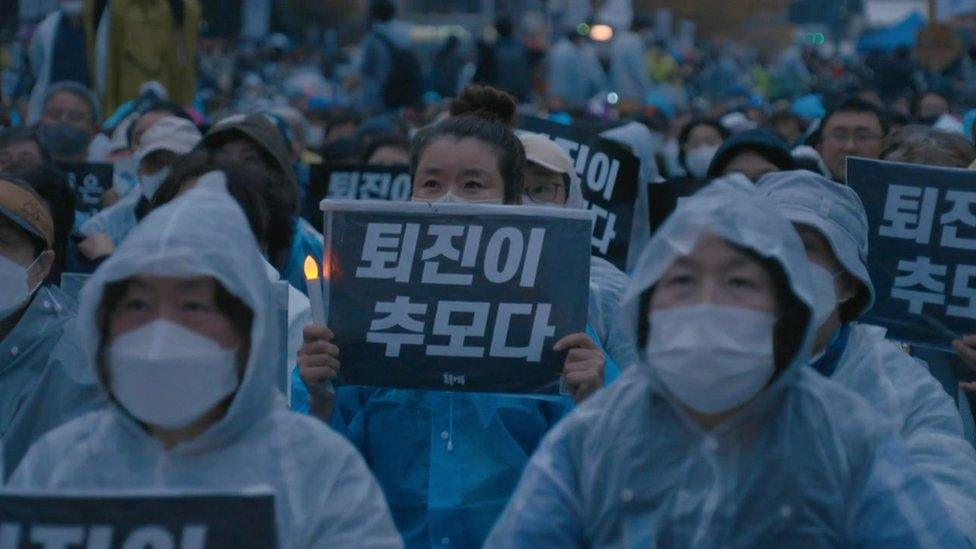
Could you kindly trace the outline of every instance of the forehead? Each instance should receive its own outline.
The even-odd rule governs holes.
[[[200,292],[213,291],[215,288],[215,284],[212,278],[204,276],[186,278],[143,274],[139,274],[129,279],[128,290],[164,292]]]
[[[705,124],[699,124],[692,129],[689,133],[688,140],[703,139],[712,138],[721,139],[721,134],[712,126]]]
[[[465,166],[491,172],[497,172],[497,152],[492,146],[480,140],[472,138],[456,138],[447,136],[435,139],[424,151],[419,160],[418,165],[419,170],[435,168],[459,168]]]
[[[753,266],[761,269],[762,265],[754,256],[749,254],[730,243],[722,237],[712,232],[706,232],[699,237],[691,251],[686,255],[679,258],[675,261],[675,266],[688,266],[705,268],[715,266],[722,266],[728,268]]]
[[[875,114],[871,112],[847,111],[842,111],[836,113],[829,118],[823,130],[828,131],[832,129],[844,127],[847,128],[867,128],[881,130],[881,126],[880,122]]]
[[[756,167],[769,168],[776,168],[776,166],[762,155],[752,150],[742,150],[734,156],[728,165],[729,167],[736,166],[743,166],[747,165]]]
[[[45,107],[51,107],[67,109],[91,110],[88,102],[72,92],[62,91],[53,95],[46,104]]]

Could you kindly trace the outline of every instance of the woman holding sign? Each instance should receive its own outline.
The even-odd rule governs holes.
[[[788,221],[775,214],[773,206],[748,189],[735,189],[721,181],[681,204],[655,236],[640,258],[625,303],[633,312],[632,332],[643,350],[641,363],[625,372],[620,380],[578,408],[548,435],[526,469],[515,495],[486,543],[487,547],[611,547],[697,546],[738,547],[847,546],[966,547],[928,479],[914,469],[896,433],[859,398],[806,368],[817,324],[811,321],[814,299],[803,243]]]
[[[340,349],[332,343],[333,333],[323,325],[306,328],[305,343],[299,357],[301,376],[311,395],[311,411],[348,436],[359,448],[384,490],[394,518],[408,546],[480,546],[507,501],[529,457],[546,432],[570,410],[574,402],[568,398],[541,398],[342,386],[334,396],[323,383],[336,378],[342,363]],[[411,158],[415,201],[493,204],[518,204],[523,194],[522,177],[525,160],[524,148],[506,123],[515,115],[515,104],[507,94],[481,87],[468,89],[452,107],[452,117],[420,132],[413,142]],[[604,352],[584,333],[566,336],[555,345],[555,350],[568,352],[563,375],[576,401],[582,401],[604,385]]]
[[[202,176],[194,190],[149,214],[85,285],[80,302],[79,325],[104,393],[113,401],[106,409],[85,415],[49,433],[32,447],[11,480],[11,488],[45,491],[179,491],[232,493],[269,489],[274,492],[277,530],[281,547],[397,547],[401,545],[379,488],[354,448],[322,424],[286,410],[275,385],[276,357],[282,344],[272,299],[274,293],[244,213],[228,193],[221,171]]]

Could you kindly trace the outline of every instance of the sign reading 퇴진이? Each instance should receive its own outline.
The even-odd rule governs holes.
[[[134,548],[151,549],[199,549],[249,547],[275,547],[277,543],[273,494],[239,495],[109,495],[79,494],[67,495],[13,494],[0,494],[0,549],[74,548],[97,549]]]
[[[341,382],[347,384],[416,389],[488,392],[557,394],[565,353],[556,353],[552,347],[561,338],[585,329],[589,284],[591,214],[584,211],[524,206],[326,201],[321,204],[325,214],[325,264],[327,321],[342,352]]]
[[[626,270],[627,257],[633,220],[634,204],[636,199],[640,165],[638,158],[621,145],[582,128],[557,123],[533,117],[522,117],[519,121],[519,130],[546,135],[564,150],[573,159],[575,169],[581,180],[581,190],[587,209],[593,212],[595,219],[592,235],[593,253],[606,259],[622,270]]]
[[[74,190],[76,201],[75,210],[87,216],[93,215],[102,209],[102,198],[105,192],[112,188],[114,169],[113,164],[103,163],[60,163],[59,168],[65,173],[69,186]]]
[[[322,199],[409,201],[412,195],[412,181],[408,166],[382,166],[363,164],[340,164],[334,165],[319,164],[311,166],[308,193],[305,202],[305,216],[318,230],[322,219],[319,204]]]
[[[877,294],[876,304],[865,316],[864,321],[886,327],[893,339],[928,347],[948,349],[952,339],[976,331],[976,190],[976,172],[961,169],[943,168],[860,159],[849,159],[847,182],[863,200],[869,221],[869,272]]]

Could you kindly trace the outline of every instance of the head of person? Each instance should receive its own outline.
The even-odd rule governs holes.
[[[385,23],[393,20],[396,15],[396,5],[390,0],[372,0],[370,4],[368,13],[370,22],[379,23]]]
[[[678,161],[692,178],[698,180],[704,180],[707,175],[708,169],[715,155],[722,144],[730,135],[729,131],[716,120],[706,119],[697,119],[691,121],[683,127],[678,137],[679,151]]]
[[[767,122],[770,129],[788,144],[793,144],[798,143],[803,136],[805,129],[805,125],[802,118],[788,109],[782,109],[773,113]]]
[[[452,104],[450,117],[417,133],[411,144],[410,157],[414,201],[510,204],[519,204],[522,195],[525,152],[522,143],[512,130],[516,109],[515,100],[505,92],[491,87],[473,85],[466,88]]]
[[[79,329],[100,382],[123,420],[171,448],[177,444],[199,442],[204,448],[230,441],[265,415],[275,402],[274,365],[280,338],[270,282],[265,274],[258,247],[242,211],[227,192],[221,171],[203,175],[194,190],[149,214],[90,279],[81,293],[79,309]]]
[[[16,163],[5,168],[5,172],[12,176],[16,181],[26,183],[40,196],[50,209],[54,226],[53,240],[51,246],[55,259],[44,282],[60,284],[68,240],[75,224],[75,194],[68,183],[64,173],[49,165],[28,163],[24,164]]]
[[[943,167],[968,168],[976,158],[976,150],[971,142],[963,136],[956,133],[939,130],[920,125],[909,125],[892,133],[886,144],[886,150],[882,156],[885,160]]]
[[[883,150],[883,141],[888,132],[888,126],[883,112],[872,104],[860,99],[852,98],[841,103],[825,115],[821,122],[816,141],[816,148],[836,181],[846,181],[846,163],[848,157],[861,157],[873,159],[879,158]]]
[[[55,259],[52,249],[55,236],[53,216],[49,205],[29,184],[9,174],[0,173],[0,326],[15,318],[24,310],[33,294],[47,278]]]
[[[55,161],[84,161],[90,144],[97,132],[100,118],[98,103],[93,93],[83,85],[69,81],[63,81],[51,85],[44,97],[41,118],[38,124],[38,137]]]
[[[127,140],[130,150],[135,151],[139,147],[142,136],[146,131],[160,119],[168,117],[176,117],[191,121],[190,117],[182,106],[177,103],[166,100],[158,100],[148,104],[145,108],[126,129],[127,135]]]
[[[749,407],[756,410],[764,396],[794,380],[798,366],[807,363],[812,332],[812,290],[802,242],[794,229],[750,185],[718,180],[682,203],[655,234],[636,264],[631,283],[621,305],[633,314],[631,326],[644,363],[661,396],[707,428]]]
[[[0,130],[0,171],[7,171],[9,167],[15,164],[24,165],[40,165],[50,160],[50,156],[42,145],[35,130],[23,127],[13,127]]]
[[[932,126],[942,115],[950,113],[951,105],[949,99],[943,94],[937,91],[930,90],[917,95],[912,104],[912,115],[917,123]]]
[[[288,211],[288,197],[280,192],[281,187],[274,184],[274,178],[270,172],[244,165],[217,161],[204,151],[195,151],[179,157],[173,162],[171,172],[156,192],[151,204],[151,209],[159,208],[195,188],[201,177],[213,171],[219,171],[225,174],[227,190],[243,210],[263,254],[270,259],[290,251],[295,228],[293,220]]]
[[[575,171],[573,161],[565,151],[544,135],[526,133],[519,136],[525,150],[526,160],[523,181],[524,192],[522,204],[577,208],[582,207],[582,197],[579,177]]]
[[[514,26],[511,16],[504,14],[497,17],[495,23],[495,29],[499,37],[510,38],[514,35]]]
[[[758,192],[775,206],[776,211],[792,223],[802,239],[808,260],[814,292],[814,318],[818,328],[813,350],[816,354],[824,349],[840,325],[854,321],[870,308],[874,299],[874,290],[867,269],[868,239],[868,223],[864,207],[857,194],[847,186],[839,185],[824,177],[808,171],[799,170],[769,174],[757,183]]]
[[[409,141],[395,134],[385,133],[369,137],[364,147],[362,161],[367,164],[381,166],[410,166]]]
[[[139,146],[134,155],[137,166],[140,190],[147,200],[151,200],[159,187],[169,174],[171,165],[176,158],[193,150],[202,137],[199,131],[193,123],[183,118],[168,116],[159,119],[142,134]]]
[[[796,163],[787,144],[776,135],[765,130],[753,129],[738,133],[725,140],[716,153],[708,169],[707,178],[714,178],[735,173],[740,173],[753,182],[765,175],[773,172],[796,169]]]
[[[59,0],[59,8],[64,15],[74,18],[80,18],[84,12],[85,0]]]

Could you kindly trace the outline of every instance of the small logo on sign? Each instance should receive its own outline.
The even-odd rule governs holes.
[[[457,386],[464,386],[466,383],[466,375],[455,375],[448,373],[443,373],[443,381],[445,385],[450,387]]]

